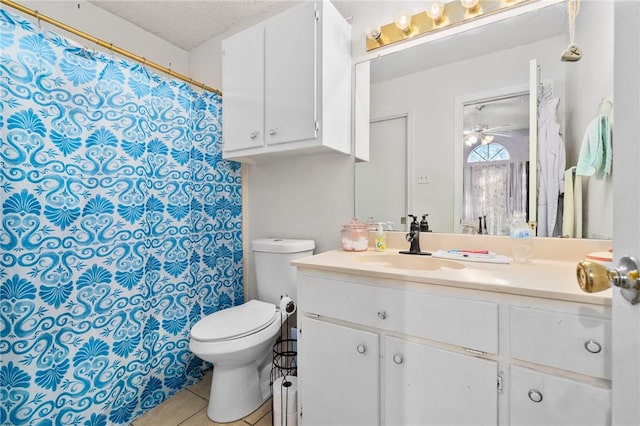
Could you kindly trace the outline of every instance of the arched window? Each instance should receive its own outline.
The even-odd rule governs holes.
[[[485,145],[480,145],[473,149],[468,156],[467,161],[469,163],[488,162],[509,160],[510,156],[508,150],[502,145],[498,143],[493,142]]]

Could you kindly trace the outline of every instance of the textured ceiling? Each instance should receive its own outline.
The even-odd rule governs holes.
[[[192,49],[209,39],[233,29],[245,28],[302,2],[290,0],[279,1],[249,0],[89,0],[95,5],[124,19],[187,51]],[[371,82],[381,81],[474,56],[529,43],[566,32],[566,5],[562,3],[459,34],[455,37],[449,37],[384,56],[372,61]],[[423,9],[425,2],[389,0],[333,0],[333,4],[344,17],[349,19],[354,29],[354,38],[359,32],[364,40],[364,28],[386,15],[390,22],[397,9],[402,8],[413,13]]]
[[[206,1],[190,0],[173,0],[169,1],[161,0],[146,1],[134,0],[123,1],[113,0],[90,0],[94,5],[114,14],[185,50],[191,50],[207,40],[236,27],[249,26],[298,3],[294,1],[233,0],[210,0]]]

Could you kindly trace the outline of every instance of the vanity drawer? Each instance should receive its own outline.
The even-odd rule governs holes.
[[[532,370],[516,366],[511,366],[510,370],[511,374],[509,392],[510,396],[509,425],[514,426],[532,426],[549,425],[602,426],[611,424],[611,389],[606,386],[601,386]]]
[[[298,309],[303,312],[310,313],[412,336],[424,338],[489,353],[498,353],[498,307],[496,303],[433,294],[402,288],[396,289],[321,278],[303,275],[299,280],[298,291]]]
[[[607,319],[527,308],[512,307],[510,312],[511,326],[510,330],[511,346],[511,357],[526,361],[558,368],[600,378],[611,379],[611,321]]]

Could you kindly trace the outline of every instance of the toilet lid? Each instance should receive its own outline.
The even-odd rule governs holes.
[[[256,300],[251,300],[245,304],[225,309],[209,315],[203,318],[195,324],[191,331],[191,337],[197,340],[206,341],[226,340],[240,337],[255,333],[272,323],[276,316],[276,308],[273,304]]]

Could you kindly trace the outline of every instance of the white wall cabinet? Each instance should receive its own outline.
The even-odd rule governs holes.
[[[303,425],[352,424],[413,425],[607,425],[611,423],[611,334],[610,307],[544,299],[307,269],[298,267],[299,351],[298,361],[300,421]]]
[[[330,2],[305,2],[257,25],[223,40],[222,77],[223,99],[223,158],[250,162],[269,157],[300,153],[330,150],[349,153],[351,144],[350,112],[351,68],[350,43],[350,26]]]

